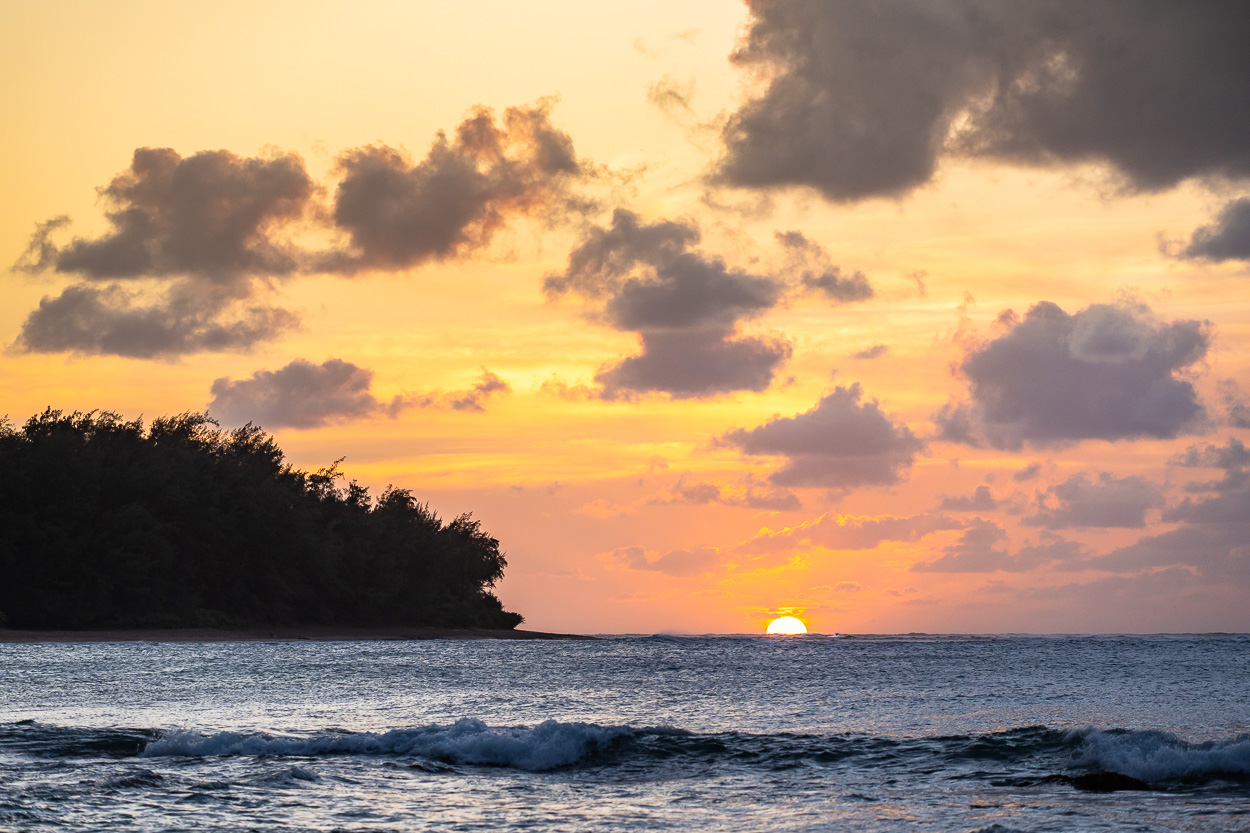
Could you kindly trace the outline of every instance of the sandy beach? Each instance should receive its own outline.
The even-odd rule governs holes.
[[[94,630],[18,630],[0,629],[0,643],[72,642],[133,642],[138,641],[179,642],[294,641],[418,640],[449,639],[500,639],[523,640],[548,639],[594,639],[585,635],[550,633],[523,630],[423,628],[417,627],[327,627],[282,627],[229,630],[205,628],[199,629],[126,629]]]

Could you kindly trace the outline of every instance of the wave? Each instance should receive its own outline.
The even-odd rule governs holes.
[[[607,727],[584,723],[561,723],[550,719],[534,727],[493,728],[476,719],[464,718],[449,726],[433,726],[376,733],[331,732],[305,737],[290,737],[222,732],[205,736],[185,731],[173,731],[148,744],[141,754],[145,757],[274,756],[370,755],[413,756],[448,763],[508,767],[532,771],[542,771],[573,765],[616,740],[639,732],[629,726]]]
[[[1024,786],[1055,782],[1086,788],[1131,789],[1135,783],[1163,790],[1218,783],[1240,789],[1250,786],[1250,735],[1193,743],[1166,732],[1091,728],[1068,730],[1034,726],[982,734],[895,738],[852,733],[817,735],[795,734],[697,733],[669,727],[640,727],[549,720],[533,726],[497,727],[467,717],[449,725],[432,725],[379,732],[325,730],[281,735],[257,732],[198,732],[179,730],[61,728],[31,722],[0,724],[0,751],[40,756],[74,756],[165,758],[372,756],[405,759],[408,765],[438,772],[440,767],[502,767],[534,772],[595,767],[642,773],[725,769],[782,770],[809,766],[899,772],[942,770],[960,778],[998,778],[998,784]],[[307,772],[293,761],[292,778]]]
[[[1148,783],[1175,781],[1204,781],[1214,777],[1228,777],[1240,779],[1250,776],[1250,735],[1242,735],[1232,739],[1191,743],[1169,733],[1156,731],[1100,730],[1090,728],[1074,733],[1080,744],[1075,756],[1078,763],[1085,768],[1121,773]]]
[[[38,757],[129,757],[137,755],[150,743],[160,737],[160,731],[149,729],[123,728],[92,728],[60,727],[28,720],[0,724],[0,750],[16,752]]]

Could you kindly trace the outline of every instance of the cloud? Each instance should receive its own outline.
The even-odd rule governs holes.
[[[637,393],[662,392],[677,398],[704,398],[737,391],[763,391],[770,385],[778,367],[790,357],[792,349],[789,343],[778,337],[735,336],[732,332],[715,329],[702,329],[686,332],[655,332],[642,334],[642,353],[625,359],[597,374],[594,380],[602,386],[601,396],[606,399],[628,398]]]
[[[998,502],[991,493],[988,486],[982,484],[977,487],[972,496],[953,496],[943,495],[938,509],[961,512],[980,511],[991,511],[997,508]]]
[[[225,150],[201,151],[185,158],[171,148],[138,148],[129,166],[100,190],[109,230],[96,239],[75,238],[61,246],[52,239],[70,223],[60,216],[39,225],[15,268],[28,273],[57,272],[79,279],[57,297],[46,297],[26,321],[15,348],[30,352],[102,353],[144,358],[169,357],[201,351],[241,349],[281,336],[298,325],[296,314],[257,302],[274,281],[314,273],[351,274],[367,268],[400,271],[428,261],[465,255],[483,246],[512,218],[523,215],[553,218],[565,212],[581,213],[589,202],[572,194],[571,186],[597,176],[589,165],[577,160],[570,137],[550,124],[550,102],[506,110],[500,123],[488,108],[474,108],[450,140],[440,132],[424,161],[413,164],[398,151],[380,145],[343,153],[332,209],[323,204],[324,188],[312,180],[298,154],[275,152],[261,157],[241,157]],[[351,244],[313,251],[294,242],[309,231],[330,237],[346,235]]]
[[[52,232],[71,224],[71,218],[66,215],[61,215],[38,224],[24,252],[14,264],[11,269],[29,274],[36,274],[55,267],[61,249],[51,239]]]
[[[888,345],[882,344],[876,344],[852,354],[850,358],[861,360],[869,360],[878,358],[886,354],[890,349]]]
[[[647,91],[647,101],[661,111],[671,116],[687,116],[693,114],[692,101],[695,85],[693,79],[683,84],[666,75],[661,80],[648,86]]]
[[[1235,428],[1250,428],[1250,402],[1245,398],[1236,382],[1232,380],[1223,380],[1218,384],[1226,414],[1226,424]]]
[[[491,398],[512,392],[511,386],[495,373],[482,368],[482,374],[477,383],[466,391],[439,391],[422,394],[396,396],[387,407],[388,412],[392,417],[411,407],[475,412],[480,413],[485,412],[487,403]]]
[[[211,390],[213,397],[208,406],[208,411],[227,425],[240,425],[250,422],[271,429],[282,427],[309,428],[372,415],[383,407],[370,391],[374,372],[339,359],[330,359],[319,365],[302,359],[297,359],[277,371],[257,370],[250,378],[235,381],[225,377],[214,380]]]
[[[746,187],[808,186],[834,202],[903,195],[931,180],[943,156],[960,155],[1043,165],[1098,162],[1109,165],[1133,189],[1160,190],[1194,176],[1250,177],[1250,151],[1245,142],[1247,60],[1244,45],[1250,26],[1250,8],[1238,3],[1087,3],[1076,0],[1043,0],[1025,5],[976,1],[885,0],[867,4],[851,0],[753,0],[751,26],[732,59],[765,81],[764,92],[731,115],[724,129],[725,154],[715,174],[721,182]]]
[[[1170,464],[1186,468],[1216,468],[1224,471],[1224,477],[1218,481],[1190,483],[1186,485],[1186,491],[1195,492],[1207,492],[1211,491],[1224,492],[1245,487],[1250,481],[1250,472],[1246,472],[1250,464],[1250,451],[1239,439],[1232,437],[1225,446],[1206,445],[1205,447],[1191,446],[1184,452],[1172,458]]]
[[[836,303],[844,303],[874,298],[874,290],[863,273],[858,271],[848,276],[838,266],[833,265],[826,251],[797,230],[792,230],[784,232],[775,232],[775,237],[786,251],[791,262],[790,269],[797,274],[802,285],[807,289],[818,292]]]
[[[1000,569],[1010,558],[1004,546],[1007,539],[1006,531],[998,524],[976,517],[955,543],[942,548],[943,556],[933,561],[917,562],[910,570],[918,572],[992,572]]]
[[[628,209],[616,209],[609,227],[590,227],[568,258],[565,271],[545,277],[544,292],[551,301],[572,293],[594,303],[596,319],[622,331],[637,332],[642,352],[603,368],[596,377],[602,398],[619,399],[646,393],[666,393],[675,398],[705,398],[737,391],[762,391],[770,385],[779,367],[792,355],[790,341],[778,336],[745,335],[740,328],[797,294],[816,291],[839,304],[872,297],[873,290],[861,272],[847,277],[831,263],[826,252],[798,231],[778,232],[776,237],[783,250],[783,267],[775,273],[757,274],[730,267],[721,259],[696,249],[702,235],[694,222],[663,220],[648,224]]]
[[[658,557],[637,546],[616,549],[611,555],[611,560],[635,570],[660,572],[673,577],[685,577],[706,574],[717,568],[723,559],[717,548],[705,547],[689,550],[672,550]]]
[[[333,222],[349,234],[354,251],[325,258],[322,267],[330,271],[354,271],[366,268],[397,270],[462,255],[484,246],[511,217],[570,207],[573,203],[567,189],[574,181],[589,175],[589,168],[576,158],[571,137],[551,125],[549,101],[530,108],[508,107],[500,125],[489,108],[478,107],[460,124],[451,140],[440,131],[425,158],[415,164],[402,152],[380,144],[344,152],[338,162],[342,176],[334,195]]]
[[[921,514],[909,516],[856,516],[831,513],[822,516],[815,521],[775,531],[765,530],[737,547],[735,551],[759,556],[780,553],[817,546],[832,550],[859,550],[874,549],[885,541],[917,541],[936,531],[962,528],[963,524],[942,514]]]
[[[114,355],[137,358],[170,358],[201,351],[242,351],[297,329],[300,317],[286,310],[257,304],[236,303],[229,295],[179,282],[155,303],[146,303],[139,297],[116,284],[96,287],[86,283],[70,285],[57,297],[44,297],[26,319],[14,347],[22,352],[39,353],[67,352]]]
[[[1094,482],[1081,472],[1037,495],[1039,511],[1023,519],[1022,523],[1028,526],[1038,526],[1053,530],[1072,528],[1143,528],[1146,524],[1146,511],[1163,505],[1164,497],[1160,487],[1139,476],[1116,477],[1103,471]]]
[[[330,359],[318,365],[303,359],[297,359],[276,371],[259,370],[248,379],[234,380],[224,377],[215,380],[210,390],[214,397],[207,407],[211,413],[226,424],[240,425],[250,422],[272,429],[281,427],[308,428],[384,414],[393,418],[411,407],[484,413],[487,399],[511,391],[510,385],[484,367],[479,382],[467,391],[437,392],[413,396],[396,396],[388,403],[380,402],[370,391],[375,372],[340,359]]]
[[[1058,446],[1085,439],[1171,438],[1203,428],[1207,416],[1192,383],[1178,376],[1206,356],[1209,345],[1209,323],[1183,319],[1169,324],[1156,323],[1145,306],[1095,304],[1071,316],[1051,302],[1039,302],[1020,321],[1009,310],[999,317],[1007,332],[997,338],[969,349],[959,368],[970,387],[971,400],[942,408],[934,417],[944,439],[973,443],[983,437],[996,448],[1017,449],[1026,444],[1037,447]]]
[[[778,417],[753,429],[736,429],[724,434],[719,443],[740,448],[746,454],[785,457],[786,463],[770,476],[770,480],[778,486],[818,486],[844,491],[862,486],[889,485],[899,481],[924,445],[906,426],[893,422],[881,409],[876,400],[860,403],[861,389],[858,383],[848,387],[839,386],[809,411],[790,417]]]
[[[753,317],[775,305],[779,299],[780,287],[769,279],[732,272],[717,260],[706,260],[698,255],[683,254],[658,270],[654,278],[632,278],[624,282],[605,306],[606,317],[618,329],[645,332],[687,332],[705,329],[722,331],[732,327],[739,320]]]
[[[1250,588],[1250,478],[1246,475],[1250,462],[1250,452],[1240,440],[1231,437],[1225,445],[1192,446],[1172,460],[1173,465],[1222,469],[1226,474],[1222,480],[1195,485],[1197,490],[1216,493],[1204,499],[1187,498],[1163,511],[1162,522],[1178,524],[1175,529],[1146,537],[1104,555],[1088,558],[1082,564],[1085,568],[1138,574],[1167,567],[1189,567],[1206,583],[1217,582]]]
[[[583,242],[570,253],[565,273],[547,276],[544,281],[544,291],[551,299],[572,291],[590,298],[600,298],[612,293],[638,264],[658,267],[675,259],[700,240],[701,235],[696,225],[674,221],[660,221],[650,224],[643,223],[635,212],[619,208],[614,211],[611,228],[592,227],[587,230]]]
[[[1012,474],[1013,481],[1018,483],[1027,481],[1035,478],[1040,475],[1042,465],[1038,462],[1034,462]]]
[[[288,275],[300,267],[292,247],[274,236],[306,213],[318,190],[297,154],[288,153],[262,158],[243,158],[224,150],[204,151],[185,158],[170,148],[142,148],[135,150],[130,167],[99,191],[108,208],[105,213],[112,230],[94,241],[77,238],[62,248],[49,244],[47,234],[61,223],[59,219],[40,227],[32,243],[41,253],[32,267],[53,266],[58,272],[79,274],[91,280],[126,279],[191,275],[221,283],[234,283],[249,275]]]
[[[1034,570],[1049,565],[1062,565],[1078,561],[1085,551],[1081,545],[1045,531],[1038,543],[1026,545],[1013,554],[1006,549],[1007,537],[1005,530],[995,522],[975,518],[957,541],[943,548],[941,557],[932,561],[924,561],[913,564],[910,571],[919,572],[984,573],[1000,571],[1019,572]]]
[[[246,158],[222,150],[201,152],[185,158],[170,148],[140,148],[134,152],[130,166],[100,190],[110,231],[95,239],[76,238],[62,247],[51,241],[51,234],[69,224],[62,216],[39,226],[17,268],[32,273],[51,270],[81,277],[55,297],[47,297],[30,313],[14,346],[21,351],[108,354],[139,358],[168,358],[191,352],[246,349],[297,328],[297,314],[256,302],[258,278],[287,276],[300,269],[301,253],[281,236],[308,213],[319,190],[295,153]],[[143,281],[147,292],[125,284]]]
[[[677,482],[662,493],[646,500],[648,505],[665,505],[680,504],[703,505],[714,503],[731,506],[744,506],[749,508],[771,511],[795,511],[801,508],[801,502],[797,495],[785,489],[769,488],[748,478],[745,487],[733,488],[706,481],[689,481],[685,473],[678,478]]]
[[[1194,232],[1188,245],[1180,254],[1182,258],[1207,260],[1217,262],[1231,260],[1250,260],[1250,198],[1243,197],[1229,202],[1223,207],[1213,224],[1201,227]]]
[[[550,299],[573,293],[600,304],[599,318],[618,330],[638,332],[643,352],[601,370],[596,378],[604,398],[626,398],[640,393],[663,392],[675,398],[703,398],[736,391],[761,391],[769,386],[777,369],[791,355],[790,343],[778,337],[751,336],[740,333],[738,326],[779,304],[786,287],[775,279],[730,268],[722,260],[691,249],[701,238],[695,225],[671,220],[645,224],[631,211],[616,209],[610,228],[591,227],[580,245],[571,252],[564,273],[546,276],[543,288]]]
[[[1244,490],[1230,500],[1223,496],[1210,500],[1203,513],[1212,516],[1200,519],[1195,517],[1174,530],[1147,537],[1105,555],[1088,559],[1083,566],[1093,569],[1143,574],[1162,567],[1189,566],[1208,582],[1214,581],[1250,587],[1250,556],[1245,543],[1250,539],[1250,524],[1244,520],[1250,513],[1250,498]]]

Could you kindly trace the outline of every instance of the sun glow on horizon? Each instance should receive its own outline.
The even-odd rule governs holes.
[[[793,616],[783,616],[771,621],[767,627],[766,633],[770,635],[803,635],[808,633],[806,625],[799,619]]]

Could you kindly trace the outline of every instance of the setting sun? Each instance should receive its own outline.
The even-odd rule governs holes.
[[[790,616],[782,616],[770,622],[767,628],[766,633],[770,635],[802,635],[808,632],[804,623],[796,617]]]

